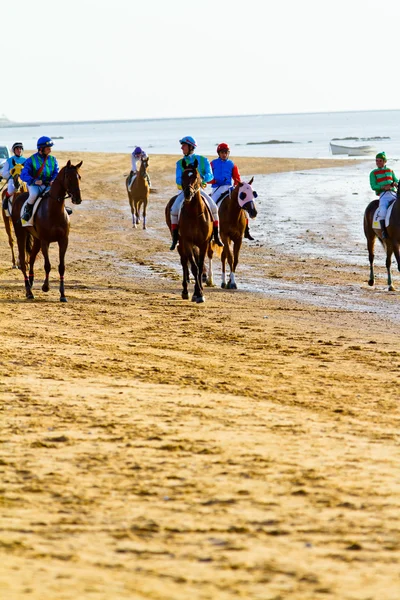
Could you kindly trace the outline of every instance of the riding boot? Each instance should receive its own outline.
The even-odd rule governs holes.
[[[222,247],[224,245],[220,239],[219,234],[218,226],[213,226],[213,238],[216,245]]]
[[[381,228],[382,233],[382,237],[383,239],[387,239],[389,236],[386,228],[385,219],[379,221]]]
[[[176,228],[172,229],[172,243],[170,247],[170,250],[173,251],[176,247],[178,243],[179,239],[179,235],[178,228],[177,226]]]
[[[8,210],[8,198],[6,195],[3,199],[2,206],[3,210]]]
[[[30,221],[30,220],[32,216],[33,209],[33,205],[27,203],[25,206],[23,216],[22,214],[21,220],[25,221],[26,222]]]
[[[249,226],[247,222],[246,225],[246,229],[245,227],[244,237],[249,240],[254,241],[254,239],[251,235],[249,230]]]

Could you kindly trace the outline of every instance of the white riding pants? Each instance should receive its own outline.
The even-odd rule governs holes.
[[[28,188],[29,196],[27,200],[27,204],[33,205],[41,192],[48,191],[50,188],[50,186],[46,186],[28,185]]]
[[[184,195],[183,190],[177,197],[174,202],[171,208],[171,224],[176,225],[178,224],[180,208],[182,204],[184,199]],[[219,219],[218,214],[218,208],[213,199],[202,189],[200,191],[202,197],[210,208],[214,222],[218,222]]]
[[[218,200],[221,196],[224,193],[229,190],[232,186],[230,185],[222,185],[215,188],[214,187],[211,195],[212,199],[216,202],[218,202]]]
[[[135,170],[132,174],[131,179],[128,185],[128,190],[131,191],[132,186],[137,176],[137,172]]]
[[[388,208],[389,205],[392,200],[396,200],[397,196],[396,192],[390,191],[385,191],[380,194],[379,201],[378,220],[382,220],[385,219]]]
[[[14,181],[12,177],[8,180],[7,189],[8,193],[10,196],[14,193],[15,189]]]

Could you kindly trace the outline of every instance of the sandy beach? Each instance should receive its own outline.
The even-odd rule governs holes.
[[[66,258],[66,305],[59,302],[56,246],[51,249],[51,288],[47,295],[40,290],[44,274],[41,254],[36,262],[35,301],[26,302],[21,272],[11,269],[11,258],[3,226],[0,230],[0,407],[2,414],[0,422],[0,597],[9,600],[232,600],[237,598],[264,600],[398,600],[400,593],[400,556],[399,401],[400,354],[397,328],[399,293],[386,291],[382,251],[377,249],[377,288],[368,288],[368,261],[346,261],[337,254],[319,253],[320,241],[332,226],[330,217],[315,218],[302,235],[319,250],[312,255],[277,235],[261,234],[261,222],[270,205],[270,198],[259,195],[259,216],[251,227],[257,241],[244,243],[238,273],[238,291],[208,288],[204,306],[181,300],[181,277],[178,253],[169,251],[170,236],[164,221],[164,207],[174,192],[174,165],[179,156],[150,156],[150,174],[155,192],[150,196],[147,230],[133,229],[123,178],[130,170],[129,156],[55,151],[61,165],[82,160],[82,204],[72,208],[70,243]],[[244,176],[269,174],[338,168],[353,171],[358,161],[250,158],[234,158]],[[334,227],[335,245],[349,243],[345,222]],[[275,206],[274,224],[280,222],[283,209]],[[220,266],[214,261],[215,283],[219,283]],[[393,266],[395,282],[399,286],[400,275]]]

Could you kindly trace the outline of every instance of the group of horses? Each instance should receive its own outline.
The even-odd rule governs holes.
[[[240,183],[226,197],[220,205],[220,235],[224,244],[222,252],[211,241],[213,233],[213,222],[211,213],[201,196],[201,179],[196,162],[192,165],[184,165],[182,184],[184,199],[179,221],[179,243],[178,247],[183,271],[183,285],[182,298],[188,299],[189,265],[195,281],[195,287],[192,299],[198,303],[204,302],[203,279],[209,285],[213,285],[212,256],[217,249],[221,255],[222,267],[222,287],[236,289],[235,274],[246,223],[245,211],[253,219],[257,213],[254,203],[254,193],[251,186],[253,179],[248,183]],[[24,227],[21,222],[21,210],[28,197],[28,193],[20,178],[23,166],[14,162],[10,172],[14,182],[15,190],[9,216],[2,207],[3,218],[11,250],[13,267],[20,267],[24,277],[26,298],[33,299],[34,267],[35,259],[41,249],[44,259],[45,279],[42,286],[44,292],[49,291],[49,275],[51,268],[49,257],[49,247],[52,242],[58,243],[59,249],[60,302],[66,302],[64,279],[65,267],[65,256],[68,245],[70,223],[69,216],[65,207],[65,200],[70,197],[74,204],[81,204],[80,179],[79,170],[82,164],[72,165],[70,160],[53,181],[49,191],[41,199],[34,216],[34,224]],[[149,158],[142,159],[140,169],[131,187],[127,178],[126,185],[132,216],[133,227],[137,227],[142,216],[144,229],[146,229],[146,212],[150,190],[148,171]],[[168,203],[166,210],[166,221],[170,228],[170,209],[176,197],[175,195]],[[16,261],[13,245],[12,225],[16,235],[18,247],[18,261]],[[206,255],[210,258],[208,277],[204,274],[204,263]],[[230,267],[230,273],[227,283],[225,274],[226,260]],[[7,192],[4,188],[2,199]]]
[[[41,289],[46,293],[49,289],[49,276],[51,268],[49,257],[49,247],[51,243],[58,243],[59,251],[59,279],[60,302],[66,302],[64,279],[65,267],[65,255],[67,250],[70,225],[69,216],[65,207],[65,200],[70,197],[73,204],[81,204],[80,179],[79,170],[82,164],[73,165],[69,160],[66,165],[61,169],[52,183],[49,192],[44,195],[37,208],[35,215],[34,225],[23,227],[20,215],[23,206],[29,195],[19,177],[22,169],[22,165],[14,163],[10,173],[14,181],[15,191],[11,208],[11,212],[8,217],[3,207],[2,212],[12,254],[13,267],[16,266],[11,228],[11,220],[16,235],[18,247],[18,265],[24,275],[26,298],[33,299],[34,267],[35,259],[41,249],[44,259],[45,279]],[[29,275],[26,271],[29,262]],[[5,190],[3,190],[3,200],[5,196]]]
[[[183,159],[182,188],[184,198],[179,217],[179,240],[178,247],[182,268],[182,299],[188,299],[189,267],[194,279],[194,291],[191,299],[197,303],[205,302],[203,284],[213,285],[212,259],[215,253],[221,257],[222,269],[222,288],[237,289],[235,274],[245,230],[247,217],[255,218],[257,214],[254,198],[256,194],[252,188],[253,178],[248,183],[241,182],[223,196],[219,206],[220,236],[223,243],[222,250],[212,242],[213,230],[213,219],[209,208],[201,196],[201,179],[196,162],[187,165]],[[69,160],[55,178],[49,190],[41,200],[34,217],[34,225],[22,226],[20,213],[28,194],[20,178],[22,165],[14,163],[10,172],[14,181],[15,191],[10,216],[2,209],[2,214],[11,250],[13,267],[19,267],[24,275],[26,298],[33,299],[34,267],[35,259],[41,249],[44,259],[45,279],[41,289],[46,293],[49,289],[49,275],[51,268],[49,257],[49,245],[54,242],[58,244],[59,250],[60,302],[67,302],[64,283],[65,261],[70,225],[69,216],[65,207],[65,199],[70,198],[74,204],[81,204],[80,179],[79,171],[82,161],[75,166]],[[374,286],[374,252],[375,242],[378,237],[386,251],[386,265],[389,290],[394,290],[391,273],[391,260],[394,253],[400,272],[400,191],[399,189],[387,225],[388,239],[383,239],[381,230],[374,225],[374,217],[380,201],[374,200],[368,204],[364,214],[364,230],[367,241],[370,266],[369,286]],[[140,170],[131,188],[126,184],[134,228],[140,223],[140,210],[143,218],[143,228],[146,229],[146,212],[150,188],[147,172],[149,160],[147,156],[141,163]],[[176,195],[168,203],[165,210],[166,225],[171,229],[170,211]],[[18,262],[14,254],[11,220],[16,235],[18,247]],[[226,262],[231,270],[227,281],[226,275]],[[206,256],[209,260],[208,271],[206,276],[205,262]],[[26,268],[29,263],[29,274]]]

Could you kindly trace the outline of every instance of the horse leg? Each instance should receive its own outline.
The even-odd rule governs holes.
[[[49,258],[49,244],[46,242],[42,241],[41,246],[42,251],[44,259],[45,279],[42,286],[42,291],[47,292],[49,291],[49,275],[51,270],[51,266]]]
[[[392,256],[393,252],[393,249],[389,242],[390,241],[387,241],[386,252],[386,260],[387,278],[388,290],[391,291],[395,291],[395,289],[393,285],[392,284],[391,263]]]
[[[188,300],[187,299],[189,298],[188,287],[189,278],[188,265],[188,260],[186,256],[185,257],[183,253],[182,252],[180,256],[181,258],[181,262],[183,274],[182,287],[182,299]]]
[[[145,200],[143,204],[143,229],[146,229],[146,222],[147,204],[147,200]]]
[[[191,252],[189,259],[190,260],[191,268],[195,283],[194,292],[191,299],[192,301],[201,302],[205,300],[198,300],[198,298],[202,297],[202,294],[199,282],[199,278],[201,278],[201,273],[199,269],[198,265],[193,255],[193,252]]]
[[[393,242],[393,253],[394,253],[397,264],[398,269],[400,272],[400,250],[399,245],[396,241],[394,244]]]
[[[225,248],[226,245],[224,240],[224,247],[221,254],[221,266],[222,270],[221,275],[221,288],[226,288],[226,258],[227,256]]]
[[[195,289],[194,294],[197,303],[201,303],[205,302],[205,298],[203,292],[202,277],[203,273],[204,263],[206,248],[202,248],[199,252],[198,264],[197,266],[198,272],[197,280],[195,284]],[[196,283],[197,285],[197,291],[196,288]]]
[[[374,235],[373,231],[371,236],[370,234],[367,239],[367,245],[369,257],[370,269],[370,273],[368,283],[369,286],[373,286],[375,281],[374,270],[374,251],[376,239],[375,233]]]
[[[59,289],[60,293],[60,301],[66,303],[67,299],[65,295],[65,286],[64,282],[65,266],[65,256],[68,246],[68,237],[66,236],[63,240],[59,241],[59,267],[58,267],[60,279],[60,285]]]
[[[41,243],[38,239],[34,238],[33,245],[30,253],[29,264],[29,281],[31,288],[33,287],[34,279],[34,265],[36,257],[41,247]]]
[[[22,272],[24,277],[26,296],[27,299],[33,299],[34,297],[31,289],[31,285],[27,273],[27,262],[26,253],[27,233],[20,224],[16,230],[18,249],[20,268]]]
[[[8,239],[8,241],[12,256],[12,267],[13,269],[17,268],[14,250],[14,243],[12,235],[11,226],[11,217],[6,216],[4,209],[2,209],[2,214],[6,232]]]
[[[228,281],[226,285],[227,290],[228,289],[235,289],[236,284],[235,284],[234,280],[233,265],[233,254],[230,245],[230,243],[226,243],[226,258],[229,265],[230,271],[230,273]],[[225,241],[224,243],[224,250],[225,248]]]
[[[234,240],[233,247],[233,264],[231,270],[229,281],[227,285],[228,289],[237,289],[237,285],[235,279],[236,268],[238,264],[239,254],[242,243],[242,239],[241,237]]]

